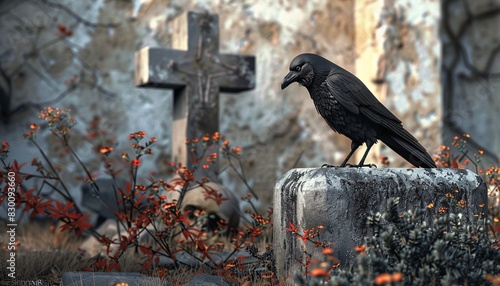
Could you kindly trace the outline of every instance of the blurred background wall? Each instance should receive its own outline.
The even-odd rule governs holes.
[[[71,144],[83,160],[95,174],[102,174],[104,169],[93,146],[114,144],[113,154],[118,162],[121,154],[131,150],[126,138],[130,133],[141,130],[158,139],[153,148],[154,155],[143,160],[143,184],[151,170],[158,177],[169,177],[170,139],[181,134],[171,134],[172,110],[172,92],[164,89],[134,87],[134,52],[145,46],[170,47],[173,38],[172,21],[187,11],[206,11],[219,14],[221,52],[256,55],[257,80],[255,89],[243,94],[221,94],[220,132],[230,140],[232,145],[244,147],[241,158],[250,185],[260,197],[262,206],[270,206],[275,179],[294,167],[316,167],[326,163],[339,164],[350,149],[350,140],[332,132],[317,112],[306,90],[296,84],[281,92],[280,84],[292,58],[303,52],[318,53],[357,75],[383,103],[401,119],[405,127],[418,138],[431,154],[442,144],[449,144],[454,136],[463,133],[471,133],[471,153],[481,149],[487,151],[487,164],[495,163],[495,154],[500,154],[500,131],[498,125],[500,103],[497,76],[500,66],[499,43],[500,2],[496,1],[427,0],[418,2],[406,0],[355,0],[207,1],[106,0],[86,1],[55,0],[49,1],[0,1],[0,115],[0,138],[11,145],[10,159],[28,162],[39,153],[22,136],[32,122],[43,123],[37,117],[41,108],[52,106],[69,109],[78,123],[74,128]],[[65,156],[63,150],[53,148],[53,139],[48,132],[41,132],[37,140],[57,163],[63,175],[77,187],[84,173],[70,156]],[[366,163],[380,164],[379,157],[388,155],[391,167],[408,167],[407,163],[382,144],[377,144]],[[243,196],[248,191],[239,178],[227,171],[221,178],[228,188]],[[87,137],[91,123],[99,136]]]

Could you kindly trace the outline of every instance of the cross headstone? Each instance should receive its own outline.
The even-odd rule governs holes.
[[[173,45],[175,49],[145,47],[136,53],[135,57],[136,63],[135,77],[137,86],[174,89],[174,103],[172,139],[172,149],[173,161],[181,163],[191,169],[195,163],[185,142],[186,139],[198,138],[219,131],[219,92],[238,92],[253,89],[255,85],[255,57],[229,54],[219,54],[219,33],[218,14],[188,12],[186,17],[180,17],[173,23]],[[205,176],[212,180],[216,180],[218,170],[217,161],[214,168],[204,169],[199,166],[197,176]]]

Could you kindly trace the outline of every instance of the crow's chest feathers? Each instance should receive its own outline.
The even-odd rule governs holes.
[[[375,142],[377,141],[376,136],[377,133],[374,129],[372,123],[363,116],[353,114],[340,104],[334,97],[329,94],[323,94],[319,96],[311,96],[318,112],[333,130],[346,136],[352,140],[358,142],[364,142],[368,141]]]
[[[334,97],[327,95],[329,96],[311,96],[315,105],[317,111],[325,120],[332,129],[337,132],[342,133],[340,131],[345,124],[345,110],[340,104]]]

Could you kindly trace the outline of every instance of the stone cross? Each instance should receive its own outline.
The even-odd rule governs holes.
[[[135,75],[136,85],[143,87],[152,87],[174,89],[174,101],[172,143],[172,153],[174,162],[179,162],[192,170],[195,163],[185,142],[186,139],[201,138],[206,134],[212,134],[219,131],[219,92],[238,92],[253,89],[255,85],[255,56],[250,56],[223,54],[219,54],[219,34],[218,15],[213,14],[188,12],[186,17],[179,17],[173,24],[173,45],[175,49],[154,48],[146,47],[137,52],[135,56],[136,66]],[[215,161],[215,167],[203,170],[202,166],[198,166],[197,175],[205,176],[212,180],[217,178],[218,167]],[[204,157],[199,165],[206,164]]]

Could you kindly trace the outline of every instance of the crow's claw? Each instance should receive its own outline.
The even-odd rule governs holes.
[[[364,164],[360,165],[346,164],[345,167],[359,168],[364,167],[375,168],[379,168],[374,164]]]
[[[320,167],[323,168],[336,168],[341,166],[337,166],[329,164],[324,164]]]

